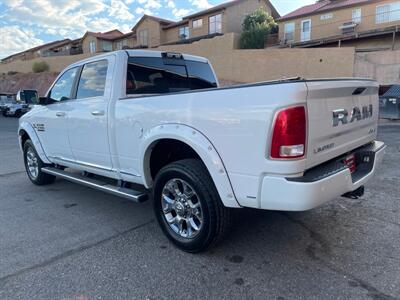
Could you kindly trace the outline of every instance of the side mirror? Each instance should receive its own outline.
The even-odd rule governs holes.
[[[21,90],[17,92],[16,98],[17,102],[23,102],[29,104],[37,104],[38,102],[38,92],[35,90]]]
[[[17,95],[16,93],[16,100],[17,102],[21,102],[22,98],[21,97],[21,91],[18,91]]]

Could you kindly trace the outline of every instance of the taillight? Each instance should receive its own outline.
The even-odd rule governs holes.
[[[299,158],[305,156],[306,138],[306,114],[304,105],[298,107],[294,107],[282,110],[277,113],[274,126],[273,133],[270,157],[277,159],[286,159]]]

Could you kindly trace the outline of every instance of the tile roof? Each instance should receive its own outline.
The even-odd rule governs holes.
[[[72,41],[69,39],[62,39],[64,40],[59,40],[55,41],[40,45],[33,48],[28,49],[24,51],[16,53],[2,59],[2,61],[6,60],[12,57],[16,56],[29,52],[34,52],[44,48],[51,47],[55,47],[63,45],[68,43]]]
[[[108,40],[113,40],[118,38],[122,36],[124,34],[117,29],[106,32],[103,33],[99,32],[92,32],[88,31],[85,35],[90,35],[101,39]]]
[[[217,5],[205,10],[189,15],[183,18],[183,20],[196,17],[199,16],[221,10],[239,3],[245,0],[233,0]],[[269,0],[265,0],[270,7],[272,12],[272,16],[275,18],[280,17],[279,13],[277,11],[270,1]]]
[[[188,24],[189,20],[181,20],[181,21],[170,24],[167,25],[162,27],[163,29],[167,29],[175,27],[186,24]]]
[[[161,18],[152,16],[150,15],[144,14],[140,19],[134,26],[134,27],[130,30],[135,31],[138,26],[139,26],[141,22],[146,19],[150,19],[163,24],[166,25],[174,24],[175,22],[173,21]]]
[[[377,0],[322,0],[310,5],[304,6],[290,13],[283,16],[279,19],[280,21],[299,17],[309,15],[315,14],[326,11],[342,8],[350,6],[354,6],[369,3]]]

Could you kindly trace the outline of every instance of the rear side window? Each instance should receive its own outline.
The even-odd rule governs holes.
[[[128,62],[126,94],[158,94],[171,93],[197,89],[211,88],[217,86],[216,81],[209,65],[206,63],[191,61],[179,60],[172,64],[170,60],[167,64],[162,58],[146,57],[131,57]]]
[[[78,99],[96,97],[103,96],[104,94],[106,79],[107,74],[108,64],[107,60],[104,60],[96,62],[90,63],[84,65],[82,71],[79,81],[77,90],[77,94],[76,98]]]
[[[78,69],[78,67],[76,67],[66,71],[57,81],[54,85],[49,94],[49,98],[55,101],[62,101],[71,99],[71,95],[72,89],[74,82]]]

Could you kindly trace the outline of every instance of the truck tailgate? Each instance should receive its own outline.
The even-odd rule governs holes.
[[[369,142],[376,139],[379,108],[378,93],[378,85],[375,81],[358,79],[350,80],[344,79],[342,80],[323,80],[307,81],[308,93],[307,99],[308,121],[307,162],[306,168],[310,168],[324,162],[348,152]]]

